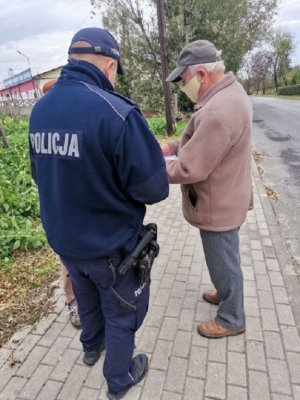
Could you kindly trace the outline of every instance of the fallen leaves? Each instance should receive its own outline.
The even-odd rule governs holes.
[[[260,153],[254,148],[252,148],[252,154],[254,159],[256,163],[257,168],[260,175],[262,177],[264,173],[264,169],[262,164],[263,160],[263,155]],[[271,188],[268,186],[264,186],[265,191],[268,197],[273,201],[278,201],[278,196],[276,192]]]
[[[277,193],[271,188],[266,186],[264,187],[267,195],[271,200],[275,201],[279,200],[278,199]]]
[[[263,175],[264,171],[264,169],[262,165],[263,157],[263,155],[253,148],[252,150],[252,154],[257,166],[258,171],[261,177]]]

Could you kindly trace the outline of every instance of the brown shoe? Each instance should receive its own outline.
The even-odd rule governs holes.
[[[238,335],[244,332],[246,328],[234,329],[228,329],[224,328],[216,323],[214,319],[199,325],[198,328],[198,333],[202,336],[209,338],[219,338]]]
[[[209,289],[211,290],[206,290],[203,294],[203,299],[209,303],[216,305],[219,305],[220,303],[220,298],[217,291],[214,289]]]

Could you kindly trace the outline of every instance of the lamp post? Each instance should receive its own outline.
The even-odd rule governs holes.
[[[22,51],[17,50],[17,53],[23,56],[27,59],[28,65],[30,71],[30,75],[32,76],[30,63],[29,59],[30,58],[21,52]]]
[[[29,57],[22,53],[21,51],[17,50],[17,53],[23,56],[27,59],[29,69],[31,78],[33,78],[33,86],[35,98],[37,98],[37,94],[36,89],[35,81],[32,75],[31,67]]]

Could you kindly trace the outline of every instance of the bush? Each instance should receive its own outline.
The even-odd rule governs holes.
[[[161,115],[156,115],[158,116],[151,117],[147,119],[150,129],[157,137],[158,135],[162,136],[166,135],[166,121],[165,117]],[[181,134],[187,123],[186,119],[179,120],[181,121],[176,122],[176,130],[175,135],[177,136],[181,135]]]
[[[300,95],[300,84],[296,85],[294,85],[283,87],[279,87],[277,92],[279,96],[280,95],[288,95],[286,96],[295,95]]]
[[[156,135],[162,135],[166,134],[166,120],[164,116],[158,115],[159,116],[155,116],[148,119],[148,123],[151,131]]]
[[[296,69],[293,73],[291,80],[291,84],[294,85],[300,84],[300,68],[298,69]]]
[[[46,241],[39,217],[39,211],[37,189],[31,177],[28,144],[28,122],[24,120],[17,120],[7,117],[1,121],[10,144],[10,148],[4,148],[0,146],[0,248],[0,258],[9,256],[14,250],[21,249],[36,248],[44,245]]]

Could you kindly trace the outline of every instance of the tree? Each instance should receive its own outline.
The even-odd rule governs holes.
[[[277,9],[277,0],[223,0],[221,4],[219,0],[166,0],[167,8],[169,12],[170,51],[174,50],[176,55],[185,42],[200,39],[205,39],[209,40],[215,44],[217,48],[221,49],[227,69],[237,72],[246,53],[259,44],[260,41],[266,37],[270,30],[272,25],[272,21]]]
[[[152,1],[136,0],[95,0],[93,3],[101,10],[103,17],[103,22],[104,26],[117,37],[120,44],[122,63],[124,67],[125,75],[118,80],[117,88],[120,92],[142,105],[147,110],[156,111],[161,110],[163,104],[162,73],[156,11],[156,5]],[[148,16],[144,15],[146,5]]]
[[[242,83],[248,95],[249,95],[253,94],[251,90],[253,85],[252,84],[251,69],[252,63],[251,58],[251,54],[247,53],[244,58],[240,69],[238,75],[239,79]]]
[[[165,109],[167,128],[167,135],[170,136],[175,132],[175,122],[173,117],[171,97],[171,92],[170,83],[166,81],[169,74],[168,67],[168,53],[166,39],[166,35],[165,12],[164,7],[163,0],[156,0],[157,4],[157,14],[159,35],[160,47],[161,60],[162,66],[162,77],[165,105]]]
[[[269,32],[277,6],[277,0],[223,0],[221,6],[219,0],[163,0],[166,21],[169,63],[171,68],[175,67],[176,60],[181,49],[188,42],[198,39],[206,39],[212,41],[218,49],[222,49],[227,70],[237,71],[245,54],[259,43]],[[162,70],[156,9],[157,0],[91,0],[93,4],[102,10],[104,25],[118,37],[121,43],[121,53],[127,76],[120,83],[120,89],[148,109],[155,110],[162,106]]]
[[[266,82],[272,63],[272,55],[271,51],[265,50],[259,50],[251,55],[250,62],[250,74],[252,81],[254,83],[256,90],[257,94],[261,88],[264,95],[266,91]]]
[[[290,68],[291,57],[293,50],[293,42],[292,37],[290,32],[280,29],[276,29],[273,33],[271,40],[271,44],[273,51],[273,55],[272,60],[274,81],[276,92],[279,85],[280,78],[282,78],[286,86],[288,85],[287,74]]]

